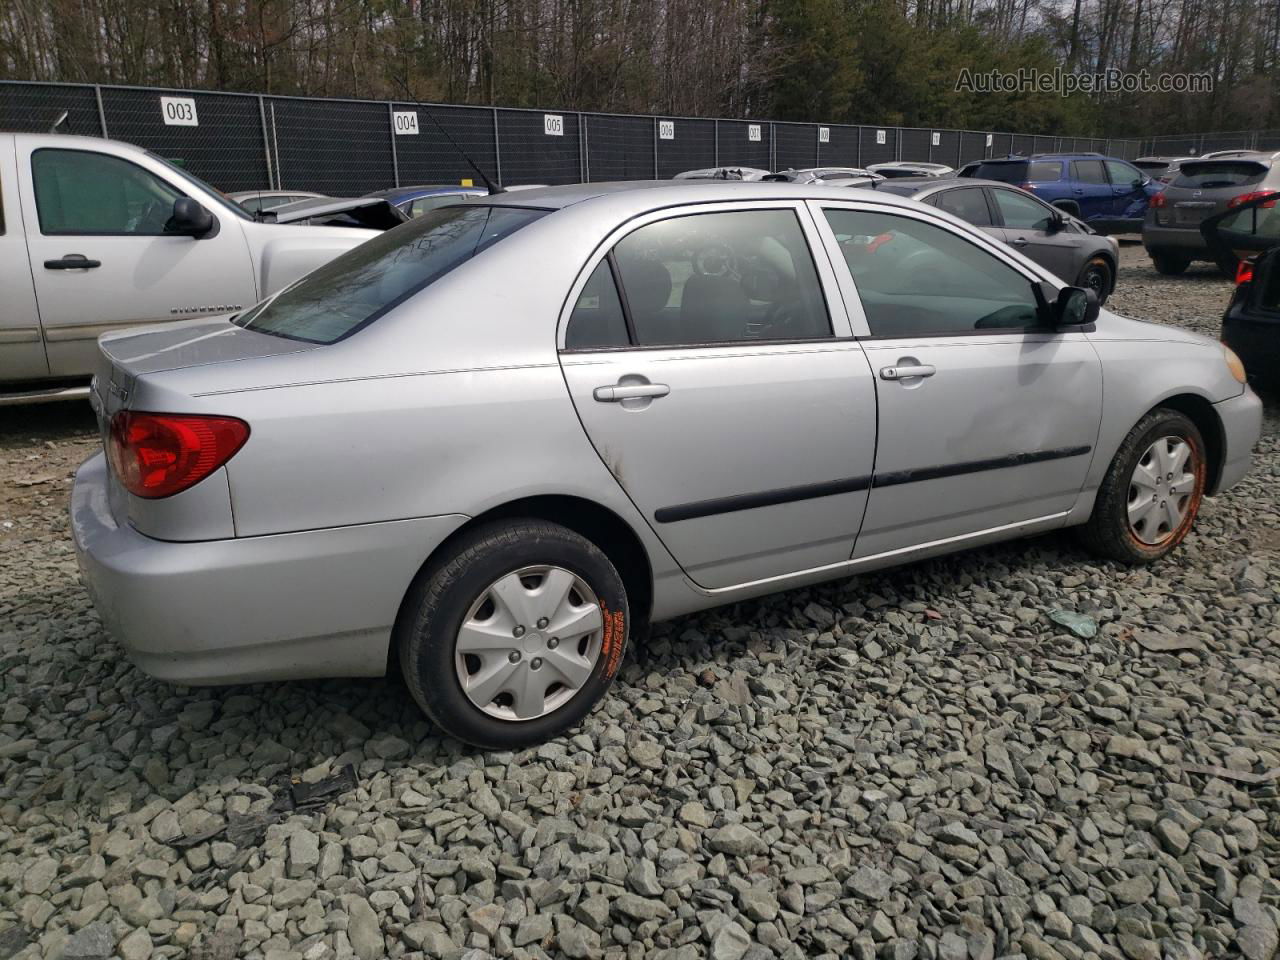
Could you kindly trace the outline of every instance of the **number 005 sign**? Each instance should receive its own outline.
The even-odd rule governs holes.
[[[163,121],[167,125],[198,126],[198,120],[195,101],[191,98],[173,97],[162,97],[160,99]]]

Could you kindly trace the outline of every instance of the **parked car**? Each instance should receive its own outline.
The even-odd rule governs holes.
[[[1127,161],[1110,158],[1094,153],[1078,154],[1041,154],[1003,159],[989,159],[969,164],[962,168],[956,176],[1003,181],[1014,184],[1082,220],[1101,233],[1126,233],[1140,230],[1150,197],[1159,192],[1162,187]]]
[[[917,178],[886,180],[875,185],[876,191],[911,197],[949,213],[977,227],[990,236],[1013,247],[1067,283],[1093,290],[1100,304],[1104,303],[1114,288],[1118,272],[1119,244],[1114,238],[1099,235],[1084,223],[1028,193],[1003,182],[968,179]]]
[[[237,203],[248,212],[252,214],[302,200],[324,198],[324,194],[300,191],[268,190],[242,191],[225,194],[230,199]]]
[[[1157,183],[1166,184],[1176,176],[1183,162],[1198,158],[1189,156],[1150,156],[1136,158],[1132,164]]]
[[[695,169],[676,174],[672,179],[681,180],[689,179],[702,180],[725,180],[758,181],[762,180],[769,175],[770,171],[764,169],[741,166],[722,166],[718,167]]]
[[[361,197],[357,198],[324,198],[300,200],[271,209],[260,214],[260,218],[267,222],[304,224],[314,226],[353,227],[377,230],[391,229],[411,219],[408,215],[383,197]]]
[[[1236,286],[1222,322],[1221,340],[1240,356],[1252,379],[1280,386],[1280,262],[1276,259],[1280,244],[1280,212],[1277,208],[1277,195],[1269,191],[1260,191],[1225,211],[1214,215],[1201,224],[1202,235],[1214,258],[1224,264],[1229,261],[1236,263]]]
[[[1176,176],[1152,202],[1142,229],[1143,243],[1157,271],[1168,276],[1183,273],[1192,261],[1216,260],[1201,231],[1202,221],[1253,198],[1259,192],[1280,189],[1280,170],[1275,163],[1280,153],[1232,151],[1232,156],[1185,161]],[[1234,259],[1216,261],[1222,271],[1232,276],[1235,268]]]
[[[385,198],[411,219],[419,216],[431,209],[457,202],[470,197],[485,196],[489,193],[488,188],[463,185],[428,185],[422,186],[399,187],[370,193],[365,196]]]
[[[104,622],[141,668],[169,681],[202,684],[383,673],[396,656],[413,697],[442,730],[485,748],[518,748],[573,727],[603,695],[647,622],[1024,534],[1075,526],[1099,555],[1138,564],[1168,555],[1190,530],[1203,496],[1231,488],[1248,470],[1262,409],[1223,345],[1195,333],[1100,312],[1092,292],[1068,286],[1005,244],[933,207],[887,193],[774,183],[591,184],[544,189],[439,209],[379,236],[235,318],[102,338],[94,401],[107,447],[78,469],[72,496],[72,528],[84,579]]]
[[[791,168],[770,174],[760,179],[772,182],[786,182],[802,184],[821,183],[832,181],[845,181],[853,179],[872,180],[883,179],[863,168],[851,167],[820,167],[799,169]]]
[[[926,162],[908,161],[894,161],[869,165],[867,170],[878,175],[888,178],[945,177],[954,175],[955,169],[946,165]]]
[[[212,187],[160,157],[132,145],[102,139],[54,134],[0,134],[0,188],[6,229],[0,237],[0,288],[5,291],[6,307],[0,318],[0,404],[85,397],[100,333],[122,327],[238,312],[375,234],[369,231],[262,223]]]

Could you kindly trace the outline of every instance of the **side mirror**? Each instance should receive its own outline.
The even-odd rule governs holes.
[[[1057,329],[1077,328],[1094,324],[1098,318],[1100,309],[1096,293],[1091,289],[1080,287],[1068,286],[1060,289],[1052,310],[1053,326]]]
[[[197,239],[207,235],[213,230],[215,222],[212,214],[195,200],[187,197],[180,197],[174,201],[173,212],[165,227],[167,233],[189,236]]]
[[[1146,186],[1150,182],[1148,178],[1142,177],[1137,177],[1131,183],[1132,188],[1141,188]]]
[[[1065,217],[1060,213],[1054,212],[1051,216],[1047,225],[1046,229],[1048,233],[1055,233],[1061,231],[1066,227],[1067,221]]]

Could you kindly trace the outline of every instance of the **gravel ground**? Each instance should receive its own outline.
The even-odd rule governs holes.
[[[1137,571],[1091,562],[1067,536],[1048,536],[733,606],[660,626],[578,734],[519,754],[471,752],[434,734],[395,681],[293,683],[210,690],[170,687],[138,673],[104,634],[79,585],[65,513],[71,471],[95,446],[89,413],[78,405],[3,413],[0,438],[0,958],[194,957],[200,960],[377,957],[873,957],[966,959],[1273,957],[1280,914],[1280,780],[1257,776],[1280,768],[1280,406],[1272,401],[1253,475],[1227,496],[1206,503],[1196,530],[1173,559]],[[1229,286],[1209,270],[1163,279],[1129,246],[1114,309],[1215,334]],[[319,782],[352,764],[355,789],[294,810],[288,778]],[[1052,611],[1087,614],[1100,628],[1083,638],[1049,618]]]

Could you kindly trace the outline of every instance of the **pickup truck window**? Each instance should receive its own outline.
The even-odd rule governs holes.
[[[548,212],[543,209],[478,205],[445,207],[435,210],[365,242],[310,273],[300,281],[241,315],[233,322],[258,332],[313,343],[332,344],[362,329],[455,268]]]
[[[107,154],[81,150],[41,149],[32,154],[32,170],[35,198],[41,233],[48,235],[163,235],[165,224],[172,214],[174,201],[184,195],[148,171],[124,159]]]

